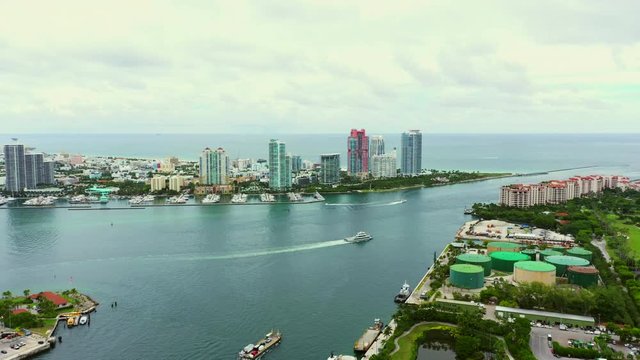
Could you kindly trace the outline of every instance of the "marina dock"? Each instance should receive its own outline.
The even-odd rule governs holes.
[[[374,324],[365,330],[362,336],[355,342],[354,347],[354,351],[363,353],[367,351],[371,347],[382,331],[383,327],[383,323],[379,319],[375,319]]]

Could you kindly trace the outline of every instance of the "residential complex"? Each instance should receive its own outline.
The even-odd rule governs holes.
[[[372,177],[377,178],[391,178],[397,176],[397,160],[395,148],[392,153],[388,154],[374,155],[371,158],[371,173]]]
[[[347,145],[348,145],[347,152],[347,163],[348,167],[347,170],[349,175],[362,177],[368,175],[369,169],[368,163],[369,159],[369,139],[366,135],[365,129],[358,130],[356,129],[352,129],[348,138]]]
[[[200,182],[205,185],[222,185],[227,184],[229,173],[229,159],[224,149],[220,147],[215,150],[211,150],[210,148],[205,148],[202,153],[200,159]]]
[[[420,130],[410,130],[402,134],[401,141],[401,174],[407,176],[420,175],[422,168],[422,135]]]
[[[501,187],[499,204],[504,206],[521,207],[526,207],[538,205],[563,203],[575,198],[590,194],[596,194],[601,192],[605,189],[610,189],[619,188],[624,190],[632,186],[628,177],[613,175],[608,176],[598,175],[592,175],[590,176],[578,176],[565,180],[554,180],[537,184],[513,184]]]
[[[272,139],[269,144],[269,155],[268,159],[269,169],[269,187],[273,190],[280,191],[290,189],[292,184],[291,157],[286,154],[286,147],[284,142],[274,139]]]
[[[323,184],[336,184],[340,182],[340,154],[337,153],[333,154],[321,154],[321,168],[320,173],[319,182]]]
[[[150,187],[151,185],[150,191],[153,192],[161,191],[165,189],[166,189],[166,177],[164,176],[154,176],[154,177],[150,179]]]
[[[385,153],[385,145],[383,136],[379,135],[373,135],[375,136],[371,136],[370,140],[369,151],[370,156],[372,157],[376,155],[384,155]]]

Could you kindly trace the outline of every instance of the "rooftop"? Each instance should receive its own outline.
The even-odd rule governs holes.
[[[533,261],[521,261],[514,264],[514,267],[517,268],[528,271],[541,272],[555,272],[557,268],[553,265],[545,262]]]
[[[505,260],[512,261],[518,261],[529,260],[530,258],[528,255],[517,252],[503,252],[497,251],[499,252],[495,252],[491,253],[490,257],[493,259]]]
[[[552,264],[562,265],[577,266],[585,266],[589,265],[589,261],[579,257],[571,256],[557,255],[559,256],[547,256],[544,260]]]
[[[524,309],[506,307],[500,306],[496,306],[495,311],[498,312],[504,312],[517,313],[545,317],[552,317],[565,319],[595,323],[595,319],[593,317],[568,314],[558,313],[543,311]]]
[[[477,265],[469,264],[455,264],[450,267],[450,271],[454,271],[462,273],[484,273],[484,269],[481,267]]]

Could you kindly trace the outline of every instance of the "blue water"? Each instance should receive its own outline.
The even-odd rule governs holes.
[[[481,182],[390,193],[327,196],[328,204],[253,206],[165,207],[117,211],[72,211],[64,209],[0,209],[0,289],[11,291],[78,288],[105,304],[93,317],[91,326],[62,331],[63,344],[40,359],[233,359],[237,351],[275,327],[284,332],[284,342],[267,359],[326,359],[330,351],[350,353],[354,341],[375,318],[389,319],[395,308],[393,297],[405,279],[414,286],[430,265],[434,252],[440,251],[466,219],[463,209],[474,202],[496,201],[499,187],[515,179],[498,179]],[[499,169],[524,172],[594,165],[600,167],[518,178],[517,182],[531,182],[591,173],[619,173],[640,179],[638,136],[570,136],[562,142],[560,137],[534,137],[533,143],[507,136],[494,137],[494,144],[483,136],[451,136],[429,139],[428,161],[438,168],[472,168],[486,171]],[[206,138],[198,136],[180,145],[174,137],[162,135],[165,141],[150,149],[142,145],[154,136],[130,136],[138,140],[130,144],[109,143],[111,135],[96,140],[94,153],[125,152],[148,156],[187,155]],[[366,244],[345,244],[335,241],[362,229],[375,237]],[[37,135],[27,143],[43,149],[56,147],[53,139]],[[79,140],[58,144],[73,152],[88,152]],[[319,142],[308,153],[331,151],[333,141]],[[107,306],[117,299],[118,309]],[[257,152],[262,147],[246,145]],[[112,201],[109,206],[126,205]]]

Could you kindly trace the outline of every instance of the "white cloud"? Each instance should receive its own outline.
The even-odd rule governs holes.
[[[593,0],[582,1],[522,3],[496,0],[478,3],[441,1],[203,1],[123,1],[95,2],[65,0],[53,2],[17,1],[0,2],[0,113],[4,132],[93,132],[107,129],[111,132],[341,132],[353,127],[365,127],[374,132],[387,133],[414,127],[436,132],[514,132],[639,131],[640,59],[640,22],[636,21],[638,2],[621,0],[616,6]]]

